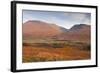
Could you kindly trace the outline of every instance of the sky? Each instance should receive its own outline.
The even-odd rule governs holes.
[[[22,16],[23,20],[23,24],[24,23],[30,20],[36,20],[43,21],[49,23],[55,24],[59,26],[61,26],[65,28],[69,29],[76,24],[89,24],[90,26],[91,22],[91,14],[89,13],[84,13],[80,12],[82,13],[76,12],[63,12],[57,11],[59,12],[53,11],[43,11],[29,10],[23,10],[23,18]]]

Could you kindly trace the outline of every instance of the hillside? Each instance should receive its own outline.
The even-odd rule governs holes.
[[[90,25],[82,24],[77,24],[72,27],[73,28],[67,29],[65,28],[57,25],[55,24],[48,23],[41,21],[33,20],[29,20],[31,21],[27,21],[27,22],[23,24],[23,35],[24,39],[37,39],[35,38],[39,39],[37,38],[41,39],[45,39],[44,38],[48,39],[52,38],[50,39],[61,40],[67,40],[76,41],[80,41],[90,43]]]

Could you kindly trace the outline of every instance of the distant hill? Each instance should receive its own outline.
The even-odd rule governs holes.
[[[73,33],[77,32],[75,33],[81,33],[81,32],[89,34],[87,33],[90,33],[90,25],[82,24],[77,24],[73,26],[70,30],[70,32],[75,32]]]
[[[48,23],[41,21],[35,20],[31,20],[26,22],[23,24],[23,36],[25,39],[29,39],[40,38],[40,39],[43,38],[50,38],[60,40],[70,40],[77,41],[90,42],[90,34],[91,36],[90,31],[90,25],[84,24],[77,24],[72,27],[73,28],[67,29],[65,28],[57,25],[55,24]]]
[[[91,38],[90,34],[91,36],[90,32],[91,34],[90,25],[82,24],[78,24],[74,25],[71,29],[70,28],[68,32],[60,34],[61,35],[57,36],[57,39],[62,40],[70,40],[77,41],[81,41],[85,42],[90,43],[90,36]]]
[[[28,21],[27,22],[23,24],[23,36],[27,38],[44,38],[48,37],[48,38],[62,33],[62,30],[61,32],[60,27],[54,24],[47,23],[42,21],[35,21],[37,20],[32,21],[34,20],[30,21],[32,20]]]

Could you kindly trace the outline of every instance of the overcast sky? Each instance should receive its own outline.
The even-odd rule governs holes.
[[[73,25],[78,24],[89,24],[90,26],[91,22],[91,14],[89,13],[85,13],[71,12],[60,12],[46,11],[41,11],[27,10],[23,10],[23,23],[27,22],[29,20],[37,20],[44,21],[50,23],[56,24],[60,26],[64,27],[68,29],[72,27]]]

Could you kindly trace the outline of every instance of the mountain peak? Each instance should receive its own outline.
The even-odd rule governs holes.
[[[90,28],[90,25],[84,24],[77,24],[73,26],[70,30],[77,30],[81,29]]]
[[[38,37],[40,38],[40,35],[42,39],[42,37],[46,38],[44,37],[49,37],[57,35],[61,33],[61,31],[59,27],[60,26],[58,26],[54,24],[49,23],[42,21],[34,20],[30,20],[26,22],[23,24],[23,32],[24,36],[27,36],[35,38],[35,37],[39,38]]]
[[[25,24],[29,24],[30,23],[31,24],[36,23],[40,24],[38,23],[46,24],[46,22],[37,20],[30,20],[24,23]]]

